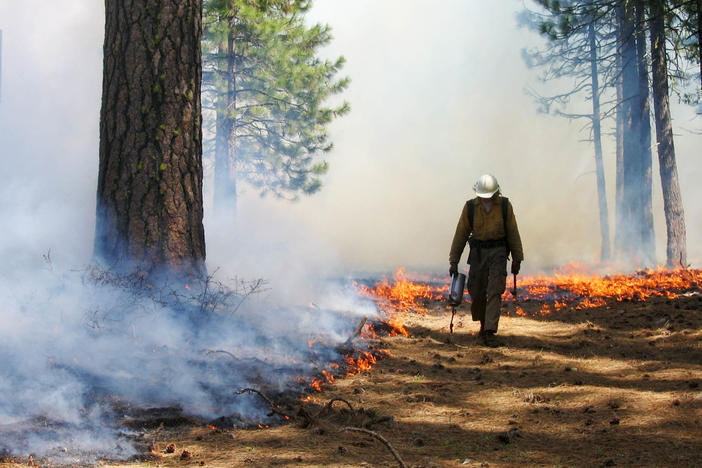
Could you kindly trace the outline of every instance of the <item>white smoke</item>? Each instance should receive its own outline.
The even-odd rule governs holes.
[[[277,391],[306,389],[296,378],[309,377],[339,356],[333,347],[347,339],[362,315],[373,316],[377,311],[370,301],[359,299],[337,267],[332,248],[292,225],[284,227],[275,218],[243,209],[236,226],[207,219],[208,268],[222,282],[239,288],[244,295],[249,282],[263,277],[265,284],[247,298],[218,296],[227,302],[199,308],[203,284],[191,284],[188,289],[147,291],[122,285],[123,278],[106,276],[107,282],[94,280],[105,271],[86,269],[92,254],[98,155],[98,129],[102,64],[103,3],[85,0],[4,2],[0,2],[0,27],[3,31],[2,96],[0,103],[0,163],[5,169],[0,195],[3,230],[0,234],[0,337],[0,454],[47,456],[56,462],[81,463],[100,457],[126,458],[137,452],[132,443],[139,435],[120,424],[130,414],[124,407],[180,407],[185,415],[206,419],[235,415],[251,421],[267,419],[265,405],[251,395],[234,396],[237,388],[251,386]],[[311,339],[321,343],[310,348]]]

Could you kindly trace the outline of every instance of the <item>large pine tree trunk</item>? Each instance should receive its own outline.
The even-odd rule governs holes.
[[[652,68],[653,96],[659,165],[663,196],[667,236],[666,259],[667,267],[679,264],[686,265],[686,232],[682,200],[678,180],[672,126],[669,105],[669,97],[665,40],[664,17],[664,0],[651,0],[651,46]]]
[[[224,82],[218,90],[215,165],[215,181],[214,202],[215,210],[219,215],[231,218],[235,217],[237,200],[236,171],[236,73],[235,13],[227,19],[229,29],[227,43],[220,46],[219,72]]]
[[[201,122],[201,0],[106,0],[103,88],[100,129],[100,151],[95,248],[96,257],[124,269],[135,269],[153,275],[163,273],[183,276],[198,275],[204,272],[205,245],[203,224]]]
[[[635,5],[636,15],[636,36],[638,80],[638,103],[640,134],[641,178],[642,182],[641,199],[642,210],[641,214],[642,218],[642,241],[641,258],[644,263],[650,266],[655,266],[655,239],[652,200],[652,161],[649,81],[649,69],[646,55],[647,51],[646,36],[645,5],[644,0],[637,0]]]
[[[595,154],[598,202],[600,222],[601,242],[601,253],[600,257],[601,261],[609,260],[611,254],[609,228],[609,221],[606,194],[605,178],[603,160],[601,138],[599,87],[598,67],[597,60],[598,56],[597,51],[597,45],[594,21],[589,26],[588,34],[590,51],[593,115],[593,134]]]

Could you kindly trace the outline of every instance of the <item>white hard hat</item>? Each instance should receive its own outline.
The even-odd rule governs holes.
[[[477,196],[483,198],[491,198],[494,194],[500,190],[500,188],[496,178],[489,174],[485,174],[480,176],[473,188]]]

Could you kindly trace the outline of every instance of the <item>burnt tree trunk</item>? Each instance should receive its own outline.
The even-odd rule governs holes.
[[[670,267],[678,264],[685,266],[687,261],[686,254],[686,231],[683,206],[678,179],[676,164],[674,142],[669,103],[669,97],[666,48],[665,41],[664,0],[651,0],[651,17],[650,34],[652,65],[652,76],[654,109],[658,154],[663,197],[667,236],[666,249],[666,264]]]
[[[237,195],[235,166],[236,158],[236,54],[235,27],[235,12],[228,20],[229,29],[227,42],[220,45],[220,60],[218,60],[218,72],[225,82],[217,87],[217,120],[216,133],[214,206],[217,213],[234,218],[236,210],[236,199]]]
[[[185,276],[204,274],[205,245],[203,224],[201,122],[201,0],[106,0],[105,9],[106,14],[102,105],[100,117],[100,154],[97,199],[95,255],[109,264],[154,275],[163,273]]]
[[[640,153],[641,162],[640,166],[641,190],[641,259],[646,265],[655,266],[655,240],[652,201],[652,166],[651,133],[648,61],[646,57],[647,50],[646,35],[645,7],[644,0],[636,0],[635,9],[637,70],[638,74],[638,116],[640,135]]]
[[[600,257],[601,261],[609,260],[611,254],[608,210],[606,196],[605,175],[604,170],[601,137],[601,131],[598,68],[597,60],[598,58],[597,49],[597,45],[594,22],[590,23],[588,30],[590,53],[592,92],[593,116],[593,135],[595,155],[597,185],[601,240],[601,252]]]

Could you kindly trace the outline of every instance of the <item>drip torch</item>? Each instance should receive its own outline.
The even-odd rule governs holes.
[[[466,275],[462,273],[458,273],[451,276],[451,285],[447,302],[451,308],[452,312],[450,324],[450,336],[453,332],[453,322],[456,308],[462,303],[466,279]]]

